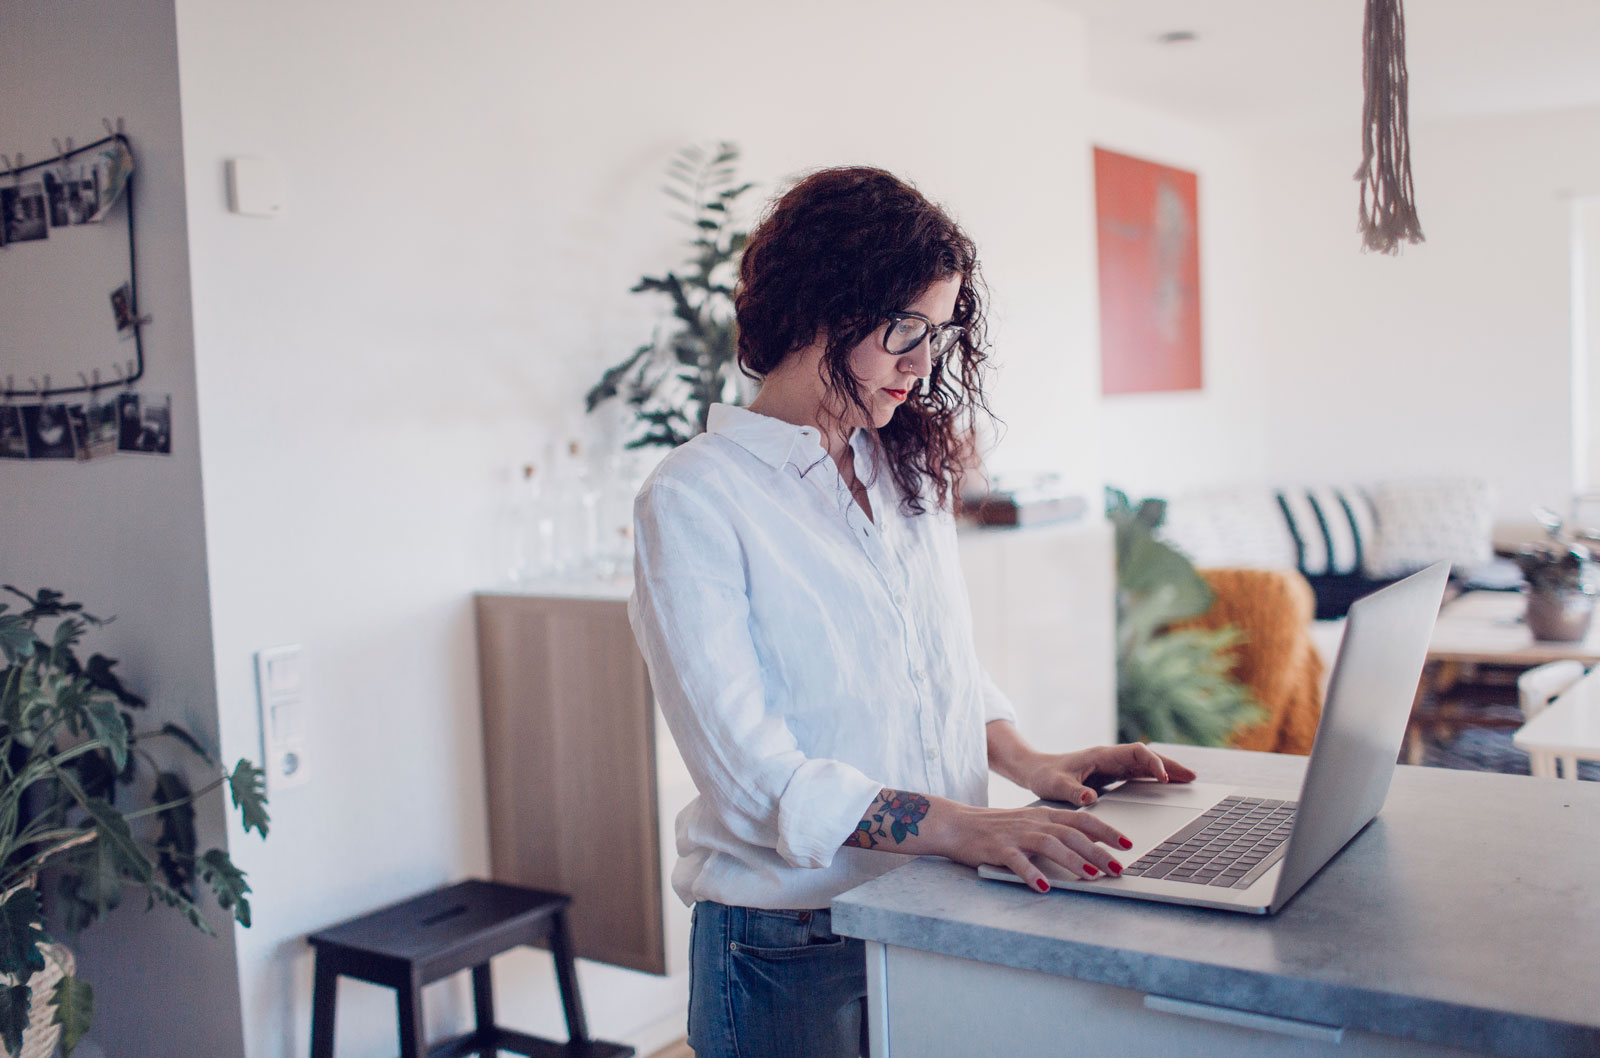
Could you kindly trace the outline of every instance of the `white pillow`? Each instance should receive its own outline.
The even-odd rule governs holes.
[[[1297,565],[1297,550],[1273,490],[1263,487],[1245,487],[1180,495],[1168,501],[1165,521],[1158,531],[1159,538],[1183,553],[1199,568],[1247,568],[1294,569]]]
[[[1481,479],[1443,478],[1402,480],[1379,483],[1370,489],[1375,525],[1374,538],[1364,554],[1364,573],[1373,579],[1387,579],[1406,575],[1439,560],[1447,560],[1459,568],[1486,564],[1492,557],[1493,494],[1487,482]]]

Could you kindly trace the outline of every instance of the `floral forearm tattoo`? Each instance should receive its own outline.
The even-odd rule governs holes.
[[[931,807],[929,799],[921,794],[884,788],[872,803],[856,829],[843,843],[843,847],[872,849],[890,839],[897,844],[904,841],[907,835],[917,835],[919,822],[926,816]]]

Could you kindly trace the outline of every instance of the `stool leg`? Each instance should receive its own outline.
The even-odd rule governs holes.
[[[421,985],[414,975],[408,986],[397,990],[397,1000],[399,1020],[400,1058],[424,1058],[426,1034],[421,1001]]]
[[[493,1005],[493,997],[489,963],[486,962],[472,968],[472,978],[476,1028],[476,1034],[480,1043],[487,1043],[495,1033],[495,1025]]]
[[[580,998],[572,945],[566,922],[564,910],[558,910],[550,916],[550,949],[555,963],[569,1035],[569,1042],[587,1042],[589,1038]]]
[[[319,954],[315,961],[312,1024],[311,1058],[333,1058],[334,1050],[338,975]]]

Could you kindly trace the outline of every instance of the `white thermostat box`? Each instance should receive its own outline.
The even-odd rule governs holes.
[[[229,210],[236,214],[261,217],[274,217],[282,215],[285,207],[285,181],[282,169],[277,163],[266,159],[242,157],[226,160],[228,204]]]

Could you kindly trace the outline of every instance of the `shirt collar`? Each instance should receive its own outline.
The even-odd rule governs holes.
[[[791,461],[801,470],[807,469],[825,455],[820,445],[820,436],[815,427],[800,426],[738,406],[716,403],[709,410],[706,432],[724,436],[775,469],[781,469]],[[852,437],[852,445],[858,454],[864,453],[865,431],[857,429]]]

